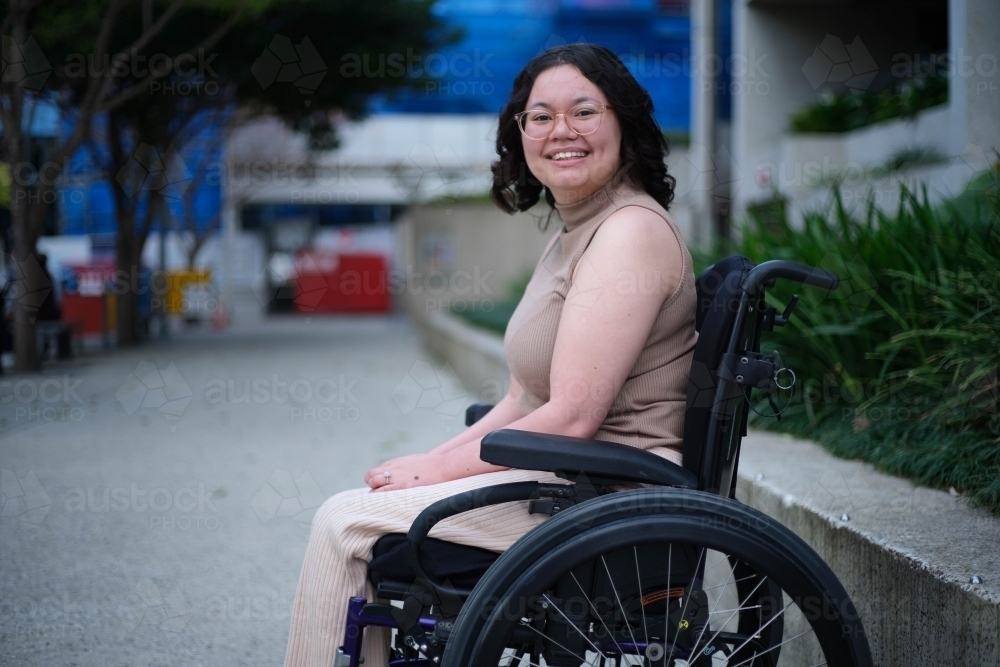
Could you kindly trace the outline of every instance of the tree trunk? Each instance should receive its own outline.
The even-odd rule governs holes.
[[[14,339],[13,344],[16,361],[15,369],[19,372],[39,371],[40,365],[36,344],[35,317],[38,309],[30,309],[31,284],[33,273],[31,266],[36,260],[35,245],[37,236],[32,228],[32,219],[29,203],[31,185],[23,180],[28,170],[22,171],[26,158],[22,124],[25,95],[24,89],[15,84],[8,87],[9,107],[4,116],[4,136],[7,161],[10,167],[10,209],[13,237],[12,259],[15,263],[15,284],[9,295],[14,304]],[[23,44],[25,39],[25,27],[22,20],[13,22],[11,39],[17,44]]]
[[[136,293],[139,287],[139,260],[135,231],[134,208],[127,205],[120,207],[118,214],[118,235],[116,247],[117,265],[118,273],[116,279],[118,345],[123,346],[130,346],[138,344],[140,340]]]
[[[27,307],[24,297],[26,288],[23,283],[17,286],[18,292],[13,296],[16,300],[14,311],[14,351],[16,359],[15,369],[19,372],[31,372],[40,370],[40,359],[37,351],[36,340],[36,329],[35,325],[37,310]],[[20,256],[20,248],[16,247],[22,244],[15,243],[15,256]],[[25,265],[32,262],[33,256],[23,261]]]

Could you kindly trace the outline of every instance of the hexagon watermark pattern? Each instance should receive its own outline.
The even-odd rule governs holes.
[[[702,149],[698,143],[692,143],[688,150],[684,153],[682,169],[671,172],[680,177],[674,193],[678,198],[691,193],[711,192],[715,197],[728,199],[735,195],[743,180],[743,174],[726,145],[720,145],[715,152],[707,155],[708,163],[704,165],[698,164],[697,152]]]
[[[391,176],[399,194],[408,200],[440,197],[446,199],[452,196],[466,194],[457,190],[456,185],[468,178],[468,171],[458,158],[453,148],[449,145],[437,148],[426,144],[418,143],[413,146],[405,158],[394,168]]]
[[[130,156],[128,160],[116,176],[116,180],[128,197],[133,197],[143,191],[155,191],[168,199],[179,200],[192,180],[192,175],[176,149],[173,145],[162,153],[150,144],[141,143]]]
[[[454,371],[448,362],[437,371],[426,361],[416,360],[404,378],[396,385],[391,394],[392,399],[404,416],[418,409],[432,409],[443,420],[455,419],[464,409],[469,400],[469,394],[456,378]]]
[[[982,190],[988,199],[995,204],[1000,196],[1000,187],[998,183],[1000,179],[1000,162],[994,164],[993,160],[1000,160],[1000,156],[995,153],[990,153],[981,146],[969,142],[963,149],[961,154],[952,159],[950,164],[941,175],[945,193],[951,196],[957,196],[969,190]]]
[[[877,283],[872,273],[857,252],[849,261],[834,253],[827,253],[818,264],[818,268],[837,274],[840,278],[840,282],[836,290],[837,298],[845,303],[857,314],[864,312],[874,297],[877,289]],[[824,299],[835,292],[828,292],[824,294],[819,290],[811,289],[820,299]]]
[[[305,254],[294,260],[286,253],[276,253],[269,260],[264,268],[251,283],[251,288],[261,304],[266,306],[278,296],[276,291],[283,287],[290,288],[297,305],[304,311],[314,310],[319,304],[330,286],[326,277],[335,270],[335,266],[329,264],[331,257],[323,257],[319,263],[313,255]]]
[[[878,68],[873,57],[858,35],[850,44],[845,45],[841,38],[828,34],[804,64],[801,70],[813,88],[817,89],[827,83],[841,83],[851,89],[863,91],[869,87],[878,72]]]
[[[0,60],[2,64],[2,81],[7,82],[12,82],[24,88],[36,91],[40,91],[53,68],[38,46],[34,38],[29,36],[23,44],[17,44],[11,37],[3,36],[0,40],[2,47],[2,56]]]
[[[116,609],[116,614],[126,629],[131,632],[142,626],[153,627],[172,632],[180,632],[185,629],[192,615],[192,608],[180,590],[175,585],[158,586],[151,578],[141,578]]]
[[[0,473],[0,517],[16,517],[21,525],[33,529],[37,529],[51,508],[52,502],[32,469],[20,481],[14,472],[4,469]]]
[[[130,374],[115,395],[129,416],[140,409],[157,409],[168,420],[178,420],[193,397],[193,393],[173,362],[159,371],[152,362],[141,361]]]
[[[288,470],[276,469],[262,487],[254,496],[251,502],[252,509],[262,523],[266,524],[276,517],[292,517],[299,523],[309,527],[315,509],[322,505],[325,498],[313,477],[307,471],[296,479]]]
[[[39,309],[52,291],[53,287],[36,254],[32,253],[23,259],[18,259],[16,253],[12,255],[13,278],[10,284],[11,294],[18,306],[26,310],[30,320],[34,321]]]
[[[328,69],[322,58],[308,36],[303,38],[299,45],[294,45],[289,38],[277,34],[249,69],[264,90],[276,83],[292,83],[304,95],[311,95],[317,90]]]

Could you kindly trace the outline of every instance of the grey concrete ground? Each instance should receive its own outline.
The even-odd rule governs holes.
[[[285,318],[235,326],[226,332],[202,331],[135,350],[90,355],[48,368],[42,375],[0,377],[0,664],[86,667],[278,665],[283,659],[291,605],[312,514],[325,497],[361,484],[364,471],[388,457],[429,449],[458,430],[469,396],[425,356],[417,332],[398,315],[301,319]]]

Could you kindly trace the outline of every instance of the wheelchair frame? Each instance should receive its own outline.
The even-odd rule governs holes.
[[[765,292],[780,278],[832,291],[839,285],[839,277],[830,272],[782,260],[771,260],[756,266],[745,256],[727,256],[701,273],[696,282],[698,300],[696,326],[699,333],[689,378],[683,447],[683,467],[636,448],[609,442],[504,429],[495,431],[482,438],[482,460],[514,468],[553,472],[570,484],[514,483],[482,488],[439,501],[424,509],[408,530],[405,561],[416,577],[414,583],[381,580],[376,597],[404,601],[403,608],[358,597],[350,598],[343,645],[338,650],[334,667],[358,667],[364,628],[371,626],[394,628],[412,656],[393,661],[389,665],[438,665],[449,630],[447,617],[426,612],[432,605],[453,607],[471,596],[472,590],[437,581],[425,571],[420,552],[432,527],[443,519],[468,510],[506,502],[531,500],[531,512],[556,513],[615,491],[613,487],[636,482],[658,486],[689,488],[734,499],[740,446],[747,425],[750,390],[757,388],[769,393],[779,386],[778,375],[783,369],[778,353],[760,353],[760,335],[786,323],[797,302],[797,294],[781,315],[765,303]],[[466,424],[470,425],[487,413],[492,405],[476,404],[467,409]],[[546,521],[528,534],[544,530]]]

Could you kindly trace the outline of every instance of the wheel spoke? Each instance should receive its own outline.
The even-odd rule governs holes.
[[[732,584],[736,584],[756,577],[758,575],[748,575],[748,576],[733,580]],[[707,592],[707,591],[712,590],[728,585],[728,583],[726,584],[718,585],[701,589]]]
[[[637,643],[626,613],[609,569],[606,562],[606,560],[603,555],[601,559],[610,582],[617,602],[622,613],[623,621],[628,629],[633,645],[633,647],[637,649]]]
[[[704,570],[704,572],[708,572],[709,571],[719,564],[723,562],[728,560],[727,556],[723,555],[722,557]]]
[[[762,605],[751,605],[753,606],[741,607],[734,609],[730,609],[720,610],[710,613],[710,615],[713,615],[726,613],[743,611],[761,608]]]
[[[672,554],[672,543],[668,543],[668,563],[667,582],[666,584],[668,592],[672,581],[671,576]],[[664,644],[666,642],[669,626],[669,613],[670,603],[669,594],[667,595],[666,606],[664,632]],[[664,667],[667,667],[667,659],[666,652],[664,652]]]
[[[543,598],[559,612],[572,628],[576,629],[577,631],[584,639],[602,658],[607,658],[603,653],[571,619],[549,598],[547,594],[543,594]],[[562,648],[572,653],[569,649]]]
[[[778,618],[781,617],[788,608],[793,603],[789,601],[789,604],[784,606],[781,611],[773,616],[758,629],[758,634]],[[811,629],[804,631],[796,636],[781,642],[772,647],[768,648],[764,652],[768,652],[804,635],[811,631]],[[743,642],[742,644],[733,651],[734,654],[738,652],[751,641],[752,637]],[[746,661],[744,661],[738,664],[746,664]],[[731,667],[738,667],[737,664]]]
[[[767,576],[761,578],[757,585],[748,593],[743,602],[739,603],[737,608],[720,626],[705,644],[706,646],[710,645],[723,629],[736,614],[745,609],[749,609],[749,607],[744,607],[744,603],[748,600],[767,579]],[[704,632],[704,628],[695,643],[692,649],[692,654],[695,654],[699,648],[701,637]],[[765,625],[760,628],[761,630],[769,624],[775,618],[771,618]],[[784,609],[780,612],[783,613]]]
[[[516,656],[518,660],[518,667],[522,667],[525,660],[526,660],[529,667],[542,667],[534,663],[525,655],[517,656],[515,652],[515,654],[509,657],[513,660]],[[513,663],[508,663],[507,667],[508,667]]]
[[[605,630],[611,638],[620,653],[624,655],[624,651],[618,643],[613,634],[606,624],[602,616],[600,615],[574,574],[571,571],[570,575],[583,595],[591,609],[601,622],[601,623]]]
[[[738,667],[750,663],[758,657],[776,649],[809,633],[812,629],[807,629],[801,633],[785,640],[761,652],[755,652],[753,656],[747,660],[745,660],[727,667]],[[742,645],[733,651],[734,655],[736,653],[745,646],[747,642],[744,642]],[[821,667],[828,663],[824,662],[811,667]]]
[[[643,590],[641,582],[641,576],[637,553],[637,547],[633,546],[636,568],[638,590],[639,604],[642,615],[644,638],[648,646],[649,638],[648,627],[645,614],[645,606],[642,602],[643,596]]]
[[[859,619],[845,613],[816,617],[799,613],[802,600],[829,599],[829,608],[856,611],[831,572],[802,541],[770,520],[750,513],[693,492],[671,491],[651,495],[638,513],[632,505],[597,498],[588,512],[553,520],[552,527],[514,545],[492,575],[482,580],[456,623],[448,647],[457,663],[501,667],[542,667],[556,663],[586,667],[676,667],[675,662],[721,667],[758,667],[789,663],[814,666],[860,667],[872,662]],[[692,505],[690,512],[674,512],[680,501]],[[673,545],[679,546],[676,574],[673,561]]]
[[[686,591],[685,599],[680,616],[683,619],[691,598],[691,592],[695,581],[699,575],[700,565],[696,561],[696,565],[692,573],[692,577]],[[673,656],[676,647],[676,643],[680,633],[677,632],[671,645],[669,654],[663,665],[668,665]],[[701,553],[697,560],[703,562],[707,554],[707,549],[701,548]],[[669,624],[669,597],[668,599],[668,617],[667,628],[664,635],[668,634]],[[704,576],[704,570],[700,573]],[[718,561],[714,564],[717,564],[722,561]]]
[[[560,647],[561,648],[582,661],[587,660],[584,658],[582,658],[566,647],[532,626],[533,625],[527,624],[522,622],[522,626],[523,625],[541,636],[545,639]]]
[[[718,605],[723,596],[719,594],[708,615],[710,618],[715,612]],[[694,647],[698,646],[708,625],[706,623],[702,628],[697,638],[694,643]],[[727,587],[730,584],[735,573],[735,567],[732,567],[726,582],[723,586],[723,588]],[[723,627],[726,626],[724,622]]]

